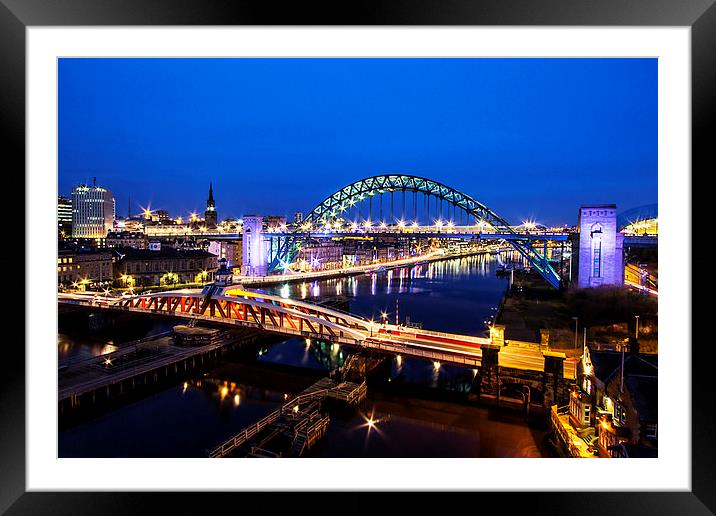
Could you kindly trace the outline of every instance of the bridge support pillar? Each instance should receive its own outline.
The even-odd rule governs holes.
[[[267,247],[268,243],[263,235],[263,217],[259,216],[245,216],[243,225],[242,270],[242,274],[248,276],[263,276],[267,274],[267,257],[268,251]]]
[[[481,345],[482,354],[481,365],[480,392],[480,399],[483,401],[493,401],[499,404],[499,351],[502,346],[493,344]]]

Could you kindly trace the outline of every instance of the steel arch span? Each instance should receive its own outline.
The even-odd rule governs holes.
[[[342,188],[326,198],[304,217],[304,224],[329,224],[357,204],[365,201],[376,195],[395,192],[412,192],[424,194],[446,202],[467,213],[476,220],[484,223],[499,233],[506,233],[516,236],[508,242],[528,260],[553,287],[560,288],[561,278],[548,262],[546,257],[539,253],[531,244],[528,239],[520,239],[520,235],[512,229],[505,220],[487,207],[470,196],[434,180],[412,175],[388,174],[364,178]],[[280,264],[292,262],[298,250],[299,235],[285,238],[268,269],[276,270]]]

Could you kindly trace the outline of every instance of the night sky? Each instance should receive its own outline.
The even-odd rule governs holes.
[[[204,210],[209,182],[213,181],[219,219],[253,213],[284,215],[308,211],[334,191],[361,178],[384,173],[408,173],[440,181],[474,197],[514,224],[526,219],[548,224],[575,223],[580,203],[617,203],[619,211],[657,201],[657,59],[61,59],[59,63],[59,193],[67,195],[77,183],[93,181],[114,191],[118,216],[126,216],[129,194],[134,215],[143,206],[169,210],[173,216]]]

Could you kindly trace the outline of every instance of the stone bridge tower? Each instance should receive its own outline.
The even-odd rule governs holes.
[[[242,250],[242,275],[249,276],[263,276],[267,274],[268,265],[267,262],[267,243],[263,235],[263,217],[259,216],[245,216],[243,219],[243,230],[242,237],[243,241]]]
[[[611,204],[581,206],[579,213],[579,230],[578,239],[573,240],[573,269],[576,274],[578,288],[588,288],[606,285],[623,285],[624,279],[623,234],[617,232],[616,204]]]

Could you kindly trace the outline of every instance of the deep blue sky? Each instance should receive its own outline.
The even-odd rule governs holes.
[[[512,223],[529,218],[545,223],[575,223],[580,203],[617,203],[619,211],[657,201],[657,59],[61,59],[59,65],[59,192],[67,195],[76,184],[93,180],[111,189],[116,197],[118,217],[126,215],[128,194],[135,214],[141,205],[167,209],[175,216],[204,210],[209,181],[213,180],[219,218],[254,213],[291,214],[295,211],[307,212],[330,193],[358,179],[382,173],[410,173],[440,181],[475,197]]]

